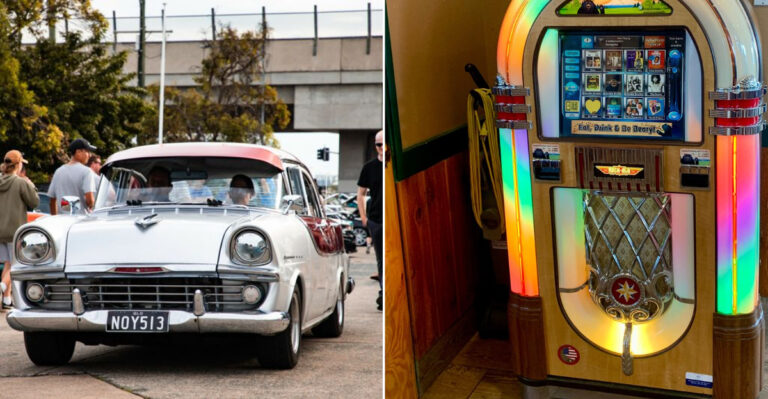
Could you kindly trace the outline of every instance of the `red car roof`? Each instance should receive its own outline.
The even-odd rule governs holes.
[[[110,164],[115,162],[133,159],[167,157],[220,157],[252,159],[268,163],[280,170],[284,170],[282,158],[295,158],[282,151],[269,147],[250,144],[217,142],[215,143],[178,143],[151,145],[136,147],[115,153],[108,158],[105,164]]]

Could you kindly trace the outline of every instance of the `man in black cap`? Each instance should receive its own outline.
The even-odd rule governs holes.
[[[93,208],[95,200],[94,190],[95,192],[94,182],[91,169],[85,166],[92,152],[96,150],[88,141],[82,138],[78,138],[71,142],[68,148],[68,152],[70,156],[70,161],[57,169],[54,174],[49,189],[48,194],[50,198],[50,208],[52,216],[58,214],[60,210],[60,199],[66,196],[75,196],[80,198],[80,213],[85,213]]]

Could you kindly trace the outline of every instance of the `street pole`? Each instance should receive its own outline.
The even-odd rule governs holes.
[[[48,26],[49,40],[51,43],[55,43],[56,41],[55,15],[54,8],[53,10],[52,0],[48,0],[47,5],[48,6],[47,13],[47,22]]]
[[[112,14],[113,20],[113,54],[117,54],[117,41],[118,39],[117,34],[117,30],[116,13],[114,9]]]
[[[166,40],[165,19],[165,13],[166,3],[163,3],[163,8],[161,12],[162,38],[161,61],[159,102],[159,117],[158,140],[158,144],[163,144],[163,130],[164,108],[164,99],[165,77]]]
[[[261,73],[262,71],[261,86],[261,99],[260,122],[260,128],[262,133],[261,138],[261,144],[264,144],[264,134],[265,130],[264,126],[265,120],[265,101],[266,69],[265,63],[267,39],[267,27],[265,10],[265,6],[262,6],[262,22],[261,26],[262,36]]]
[[[145,34],[146,30],[145,23],[145,0],[139,0],[140,6],[140,23],[139,40],[138,63],[138,87],[145,87]]]

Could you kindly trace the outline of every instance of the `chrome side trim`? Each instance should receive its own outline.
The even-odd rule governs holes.
[[[527,104],[504,104],[498,103],[494,105],[494,109],[497,113],[501,112],[504,113],[531,113],[531,106]]]
[[[742,89],[738,86],[727,89],[718,89],[715,91],[709,93],[709,100],[746,100],[760,98],[764,97],[768,91],[764,85],[760,87],[750,87]]]
[[[761,134],[764,129],[766,125],[765,121],[761,120],[758,124],[750,126],[742,127],[720,127],[714,126],[709,128],[709,133],[713,135],[731,136],[746,135],[756,135]]]
[[[498,128],[518,129],[527,130],[532,130],[532,123],[529,121],[517,121],[497,120],[496,123]]]
[[[745,118],[756,117],[760,116],[766,112],[768,105],[766,104],[761,104],[760,106],[753,108],[743,108],[725,109],[721,108],[710,110],[709,115],[714,118]]]
[[[530,89],[525,87],[509,85],[504,86],[496,86],[492,88],[492,92],[494,95],[511,96],[530,96]]]

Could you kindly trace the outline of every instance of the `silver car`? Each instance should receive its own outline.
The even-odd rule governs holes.
[[[311,330],[315,336],[336,337],[342,334],[344,322],[344,299],[355,285],[349,274],[341,227],[326,217],[310,172],[295,157],[275,149],[254,145],[223,143],[182,143],[137,147],[111,155],[102,169],[94,212],[85,216],[65,215],[44,218],[22,226],[16,233],[12,268],[14,309],[6,315],[10,326],[23,332],[28,356],[37,365],[63,364],[71,360],[76,340],[88,344],[120,344],[154,342],[187,333],[231,333],[252,338],[262,367],[293,368],[299,359],[302,333]]]

